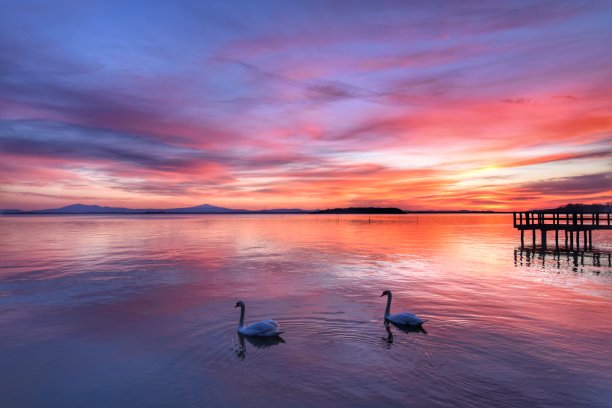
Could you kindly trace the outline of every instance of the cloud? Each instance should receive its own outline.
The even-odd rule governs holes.
[[[93,13],[88,5],[59,1],[52,6],[7,5],[0,16],[0,180],[15,204],[21,191],[25,205],[37,204],[24,192],[36,190],[40,197],[106,197],[111,205],[141,200],[162,206],[171,200],[197,204],[200,199],[234,206],[321,206],[378,201],[397,206],[407,201],[411,207],[486,206],[505,209],[529,200],[536,202],[571,197],[545,184],[552,174],[559,179],[600,172],[609,155],[603,147],[612,133],[609,70],[612,58],[605,48],[612,8],[606,2],[562,3],[551,1],[532,3],[435,1],[425,4],[387,0],[375,3],[350,1],[295,3],[268,1],[252,4],[186,2],[160,3],[148,8],[122,2],[106,2],[104,15]]]
[[[169,170],[181,168],[188,168],[198,160],[206,159],[201,152],[181,147],[174,146],[147,138],[114,131],[99,129],[56,122],[25,120],[2,120],[0,124],[0,146],[4,154],[9,154],[42,158],[63,159],[90,162],[113,162],[126,163],[139,167],[158,170]]]
[[[501,165],[505,167],[513,167],[528,166],[547,163],[563,161],[574,160],[596,159],[612,157],[612,151],[602,150],[604,151],[593,151],[582,153],[562,153],[550,155],[543,155],[523,160],[508,162]],[[600,148],[600,146],[595,146]]]
[[[502,101],[507,103],[516,104],[533,104],[534,102],[534,100],[530,98],[518,97],[520,98],[511,98],[503,99]]]
[[[519,187],[519,190],[525,193],[529,193],[541,195],[556,195],[572,197],[576,195],[582,195],[586,196],[596,194],[608,194],[612,192],[612,175],[609,173],[597,173],[578,176],[554,178],[550,180],[540,181],[525,184]]]
[[[364,89],[345,83],[338,81],[320,81],[312,84],[306,85],[307,98],[311,99],[316,102],[330,102],[348,99],[361,98],[366,98],[374,96],[380,96]]]

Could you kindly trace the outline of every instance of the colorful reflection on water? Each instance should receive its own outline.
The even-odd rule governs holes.
[[[605,232],[594,233],[595,253],[549,254],[520,249],[510,215],[463,215],[347,216],[295,215],[287,216],[20,216],[0,218],[0,406],[233,406],[238,407],[283,406],[609,406],[612,396],[612,319],[612,272],[607,258],[612,248],[612,236]],[[247,303],[246,322],[270,318],[279,321],[285,331],[283,341],[240,338],[235,331],[239,313],[233,307],[238,299]],[[392,311],[410,311],[430,320],[421,331],[383,325],[385,299],[378,297],[384,288],[394,291]]]

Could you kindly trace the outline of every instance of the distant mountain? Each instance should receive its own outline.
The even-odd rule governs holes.
[[[575,204],[571,203],[569,204],[552,209],[532,210],[537,212],[558,213],[606,213],[612,211],[612,204],[587,204],[577,203]]]
[[[61,208],[40,210],[26,211],[15,209],[0,210],[0,214],[243,214],[266,213],[282,214],[301,213],[308,213],[309,211],[298,209],[274,209],[258,211],[253,211],[241,209],[232,209],[205,204],[197,206],[184,208],[158,209],[134,209],[119,207],[112,207],[95,205],[73,204]]]
[[[55,209],[48,209],[44,210],[32,211],[32,213],[41,214],[92,214],[97,213],[101,214],[116,213],[138,213],[145,210],[139,210],[117,207],[108,207],[104,206],[94,205],[75,204]]]
[[[319,210],[312,213],[316,214],[406,214],[406,212],[398,208],[392,208],[370,207],[351,207],[349,208],[335,208],[333,209]]]
[[[207,204],[197,206],[184,208],[178,208],[163,210],[158,210],[166,213],[249,213],[250,211],[242,209],[230,209],[211,205]]]

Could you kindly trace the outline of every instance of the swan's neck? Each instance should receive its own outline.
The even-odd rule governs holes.
[[[385,311],[385,317],[390,315],[390,308],[392,299],[392,295],[388,293],[387,298],[388,296],[387,303]]]
[[[244,326],[245,307],[245,305],[242,305],[240,306],[241,308],[240,319],[239,321],[238,328],[240,328]]]

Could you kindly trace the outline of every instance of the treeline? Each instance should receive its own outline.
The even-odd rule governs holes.
[[[576,213],[606,213],[612,211],[612,202],[609,202],[605,204],[592,204],[572,203],[552,209],[540,210],[543,212]]]
[[[367,207],[352,207],[348,208],[337,208],[322,210],[318,210],[313,212],[313,214],[406,214],[406,212],[398,208]]]

